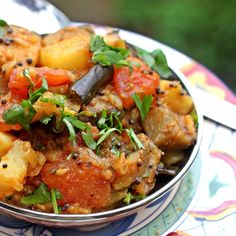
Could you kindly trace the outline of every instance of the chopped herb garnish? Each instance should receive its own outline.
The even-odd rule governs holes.
[[[172,74],[171,71],[168,66],[167,60],[163,52],[159,49],[157,49],[153,51],[150,53],[145,50],[135,46],[135,48],[137,52],[138,57],[140,57],[150,68],[154,70],[163,78],[168,78]]]
[[[69,122],[66,116],[65,118],[62,119],[64,120],[62,120],[66,126],[68,130],[69,134],[69,138],[67,138],[71,141],[74,141],[76,138],[76,133],[74,128],[70,121]]]
[[[57,202],[57,199],[62,199],[63,197],[60,191],[52,189],[51,192],[49,191],[47,186],[43,183],[41,183],[41,185],[29,195],[27,196],[22,197],[20,201],[21,201],[22,204],[27,205],[41,204],[45,203],[52,202],[54,213],[59,213]]]
[[[25,205],[39,204],[51,202],[51,195],[47,187],[43,182],[37,189],[33,191],[30,195],[22,197],[21,199],[21,203]]]
[[[22,105],[18,104],[14,104],[10,109],[6,110],[3,114],[3,118],[7,125],[8,124],[20,124],[25,130],[29,130],[30,124],[27,122],[26,122],[24,109]]]
[[[46,125],[51,121],[53,116],[46,116],[42,118],[41,117],[40,122],[45,125]]]
[[[97,146],[101,144],[104,140],[108,138],[111,133],[116,131],[119,132],[121,132],[116,128],[108,128],[99,139],[97,142]]]
[[[35,85],[31,78],[29,69],[27,68],[23,70],[23,74],[30,84],[30,87],[35,89]]]
[[[143,145],[138,138],[134,132],[132,128],[128,129],[126,129],[126,131],[132,143],[134,148],[137,149],[137,148],[140,149],[144,149],[144,146]]]
[[[198,124],[198,118],[197,114],[195,110],[193,110],[190,114],[194,122],[194,125],[197,126]]]
[[[88,126],[87,124],[81,121],[76,117],[65,111],[65,104],[66,96],[58,94],[54,94],[54,97],[52,98],[46,98],[42,97],[41,100],[42,102],[49,103],[47,102],[52,103],[56,105],[60,108],[60,117],[57,117],[56,126],[54,129],[55,132],[61,132],[62,124],[64,123],[67,128],[69,133],[69,138],[67,138],[71,141],[75,141],[76,139],[76,132],[75,128],[82,130],[83,130],[89,127]]]
[[[54,94],[54,97],[53,98],[49,98],[43,97],[39,100],[46,103],[52,103],[62,108],[63,109],[63,113],[64,111],[66,96],[58,94]]]
[[[105,43],[104,39],[101,36],[97,35],[92,35],[90,41],[90,49],[93,53],[92,60],[93,62],[98,63],[102,66],[109,66],[113,65],[120,66],[125,66],[132,67],[130,63],[129,62],[125,60],[129,54],[129,50],[123,48],[119,48],[113,47]]]
[[[83,130],[89,127],[88,126],[86,123],[85,123],[77,119],[76,117],[72,116],[67,116],[63,119],[65,119],[71,123],[72,125],[78,129]]]
[[[33,92],[30,92],[29,95],[29,99],[33,105],[44,93],[45,92],[48,90],[48,84],[46,79],[44,77],[42,80],[42,86],[37,90]]]
[[[24,100],[19,104],[15,104],[10,108],[3,113],[3,118],[7,125],[8,124],[20,124],[25,130],[29,131],[30,129],[30,124],[36,112],[33,106],[33,104],[37,101],[48,88],[47,82],[45,78],[44,80],[43,78],[42,87],[38,89],[33,92],[29,91],[29,99],[25,100]]]
[[[101,114],[100,120],[99,118],[97,125],[98,127],[99,128],[101,129],[108,128],[108,125],[106,123],[107,113],[104,109]]]
[[[61,199],[62,197],[61,193],[59,191],[52,189],[51,192],[51,200],[53,208],[55,214],[59,214],[60,213],[59,210],[57,202],[57,199]]]
[[[144,120],[149,111],[150,108],[152,103],[153,99],[152,95],[145,95],[142,100],[140,98],[135,92],[132,96],[132,98],[138,108],[139,109],[142,120]]]
[[[136,201],[144,199],[146,196],[141,194],[139,195],[133,195],[129,192],[128,192],[123,200],[123,202],[127,204],[128,206],[130,204],[132,200],[135,200]]]
[[[93,138],[91,131],[88,129],[87,130],[82,132],[81,134],[83,139],[87,146],[93,150],[95,150],[97,146],[97,145]]]

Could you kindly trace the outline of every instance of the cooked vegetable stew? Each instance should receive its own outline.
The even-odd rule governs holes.
[[[149,53],[144,50],[125,43],[115,31],[103,36],[95,35],[91,27],[68,27],[43,37],[26,29],[10,25],[1,20],[0,33],[0,197],[1,201],[36,211],[75,214],[83,214],[102,211],[122,206],[145,198],[165,176],[174,177],[178,172],[187,150],[193,146],[196,140],[197,124],[193,101],[179,81],[170,79],[171,74],[164,55],[159,49]]]

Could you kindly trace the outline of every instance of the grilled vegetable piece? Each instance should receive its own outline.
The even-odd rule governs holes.
[[[182,87],[179,81],[173,81],[161,80],[160,83],[160,90],[164,92],[165,93],[160,93],[160,97],[161,101],[165,102],[173,111],[184,115],[189,114],[193,108],[193,103],[192,99]]]
[[[4,27],[4,33],[1,37],[4,43],[0,43],[0,67],[2,67],[2,77],[8,79],[14,67],[18,65],[20,66],[29,65],[34,66],[38,64],[39,56],[39,52],[41,45],[41,37],[35,33],[23,28],[16,26],[10,25]]]
[[[185,149],[194,143],[196,139],[196,132],[193,120],[191,115],[180,115],[172,111],[168,106],[163,104],[163,105],[154,108],[150,110],[146,118],[143,123],[143,126],[146,133],[154,142],[159,148],[164,149]]]
[[[113,67],[111,66],[107,67],[103,67],[98,64],[96,64],[96,65],[92,67],[86,75],[85,75],[72,86],[71,89],[74,92],[79,96],[80,101],[84,104],[88,104],[95,96],[99,90],[100,89],[102,88],[110,82],[111,82],[113,74]]]
[[[46,160],[43,154],[39,152],[34,151],[31,147],[30,143],[26,141],[15,140],[12,145],[9,151],[1,158],[0,165],[0,199],[1,199],[15,192],[16,191],[22,191],[26,176],[34,176],[38,175],[40,171]]]
[[[91,54],[89,50],[90,35],[89,31],[83,28],[75,27],[67,27],[61,30],[60,30],[54,34],[48,35],[43,40],[44,47],[41,48],[40,55],[40,66],[47,66],[53,68],[59,68],[69,70],[73,70],[86,71],[90,66],[90,62]]]

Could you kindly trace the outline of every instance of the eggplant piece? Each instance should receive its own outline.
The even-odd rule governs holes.
[[[87,74],[83,76],[80,80],[76,81],[71,88],[71,91],[76,94],[77,94],[79,98],[81,103],[87,105],[96,95],[99,90],[100,89],[106,85],[112,80],[114,71],[113,66],[103,67],[101,65],[97,64],[91,68]]]
[[[161,162],[157,167],[156,174],[159,175],[159,174],[162,175],[176,176],[178,174],[179,170],[179,168],[174,166],[164,166],[163,162],[162,164]]]

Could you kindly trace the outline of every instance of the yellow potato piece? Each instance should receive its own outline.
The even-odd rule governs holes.
[[[126,46],[125,41],[121,39],[118,33],[114,33],[112,34],[104,35],[103,37],[105,42],[109,45],[115,47],[122,48],[126,48]]]
[[[23,185],[27,176],[34,176],[38,175],[46,160],[46,159],[42,153],[34,151],[31,147],[30,143],[26,141],[15,140],[12,145],[9,151],[1,158],[0,167],[0,199],[1,199],[15,192],[15,191],[19,191],[23,190]]]
[[[75,36],[75,37],[67,39],[64,40],[54,44],[48,45],[42,48],[41,47],[40,56],[40,65],[43,66],[47,66],[53,68],[59,68],[69,70],[84,70],[88,68],[89,66],[90,60],[91,54],[90,56],[89,45],[89,37],[84,36],[86,37]]]
[[[193,107],[193,103],[192,99],[186,92],[178,81],[171,81],[161,80],[160,85],[161,90],[165,92],[163,93],[165,94],[161,95],[161,100],[162,100],[170,107],[172,111],[185,115],[190,113]]]
[[[11,146],[14,139],[15,139],[14,136],[11,135],[7,133],[1,132],[0,133],[0,160],[1,158],[1,157],[7,153]]]

